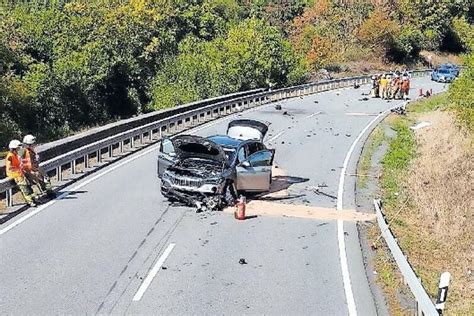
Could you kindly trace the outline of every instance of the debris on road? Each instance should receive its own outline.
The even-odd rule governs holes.
[[[345,136],[347,137],[351,137],[351,134],[346,133]]]
[[[356,83],[354,83],[354,87],[353,85],[354,89],[356,89],[360,88],[360,85]]]
[[[282,110],[282,106],[280,104],[276,104],[275,107],[276,110]]]
[[[244,258],[240,258],[239,263],[239,264],[243,265],[248,264]]]
[[[319,101],[315,100],[316,101],[312,101],[315,103],[319,103]]]
[[[416,130],[427,127],[431,125],[431,122],[425,121],[421,121],[423,122],[420,122],[415,125],[410,127],[410,129],[415,130]]]
[[[314,190],[315,193],[319,195],[323,195],[333,199],[337,199],[337,197],[329,194],[322,191],[321,191],[319,187],[316,187]]]
[[[392,111],[390,112],[395,113],[401,115],[406,115],[406,105],[405,103],[400,106],[390,110]]]

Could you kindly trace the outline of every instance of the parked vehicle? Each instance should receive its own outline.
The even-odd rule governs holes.
[[[447,63],[439,66],[439,69],[446,69],[448,70],[457,77],[459,75],[460,69],[457,65],[452,64],[448,63]]]
[[[456,75],[450,69],[444,68],[439,68],[435,70],[434,70],[431,75],[431,78],[433,81],[440,82],[448,83],[453,81],[456,77]]]
[[[228,126],[227,135],[217,135],[209,137],[203,137],[192,135],[180,135],[162,140],[158,157],[158,176],[161,180],[161,194],[171,200],[176,200],[191,206],[204,207],[208,209],[218,209],[228,205],[233,205],[239,192],[264,192],[270,189],[274,151],[263,144],[263,139],[268,130],[268,126],[260,121],[242,119],[230,122]]]

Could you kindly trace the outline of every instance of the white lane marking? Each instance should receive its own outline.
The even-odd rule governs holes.
[[[320,111],[316,112],[304,118],[306,118],[307,119],[313,117],[322,113],[323,112]]]
[[[113,165],[108,169],[94,176],[79,184],[72,188],[70,188],[68,192],[63,193],[58,197],[54,200],[52,200],[47,203],[40,206],[36,209],[14,222],[4,228],[0,230],[0,236],[4,234],[17,226],[23,222],[37,214],[58,201],[64,199],[72,193],[89,184],[99,178],[115,170],[120,167],[133,161],[156,150],[159,144],[151,146],[153,147],[133,157],[117,164],[118,165]]]
[[[345,247],[344,231],[343,224],[343,220],[337,219],[337,232],[339,253],[341,268],[346,299],[348,307],[349,315],[352,316],[357,316],[357,311],[355,301],[353,294],[348,265],[347,257]]]
[[[271,142],[276,139],[278,138],[286,132],[286,130],[284,130],[280,132],[275,135],[271,138],[266,141],[267,142]]]
[[[153,267],[139,288],[132,300],[135,301],[140,301],[143,296],[145,292],[160,269],[175,246],[176,245],[175,243],[171,243],[166,249]]]
[[[345,113],[345,115],[352,116],[376,116],[379,114],[375,113],[370,113],[354,112],[347,112],[349,113]]]
[[[339,253],[341,268],[343,279],[344,287],[349,314],[351,316],[357,316],[357,311],[351,284],[349,271],[346,250],[345,244],[343,222],[342,220],[337,220],[337,230]],[[343,197],[345,176],[348,163],[357,144],[366,132],[380,117],[384,115],[392,109],[400,105],[398,105],[386,110],[378,115],[372,120],[369,123],[360,133],[354,141],[351,146],[345,157],[339,180],[337,200],[337,210],[343,210]]]

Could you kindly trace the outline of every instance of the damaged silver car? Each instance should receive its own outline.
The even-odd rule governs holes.
[[[258,193],[269,191],[272,178],[272,167],[274,156],[274,150],[266,148],[262,141],[268,130],[268,125],[255,120],[241,119],[232,121],[228,126],[227,135],[217,135],[204,138],[199,136],[189,135],[181,135],[170,138],[163,138],[158,157],[158,176],[161,180],[161,193],[171,201],[178,201],[188,205],[211,210],[234,204],[238,194],[245,192]]]

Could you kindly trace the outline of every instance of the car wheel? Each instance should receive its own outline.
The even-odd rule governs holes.
[[[226,188],[224,194],[224,202],[229,206],[234,206],[236,202],[237,198],[232,194],[231,190],[234,190],[235,194],[237,194],[236,189],[233,183],[231,182],[229,182],[226,186]],[[231,185],[232,187],[232,188],[230,187]]]

